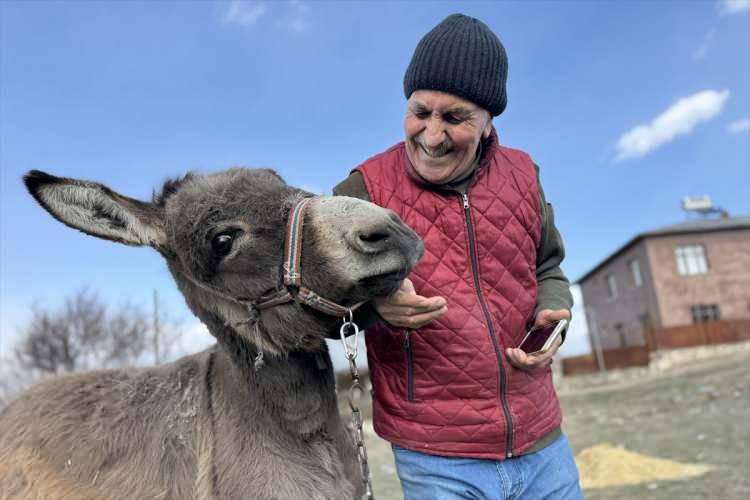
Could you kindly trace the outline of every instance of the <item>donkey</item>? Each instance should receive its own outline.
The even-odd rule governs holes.
[[[36,170],[23,178],[30,193],[56,220],[90,235],[134,246],[151,246],[163,256],[190,309],[208,328],[217,341],[213,347],[165,365],[147,368],[97,371],[57,378],[32,387],[0,413],[0,499],[349,499],[361,497],[363,489],[354,443],[338,412],[332,365],[324,339],[340,328],[341,318],[358,304],[394,292],[423,253],[421,241],[393,213],[369,203],[345,197],[317,197],[288,185],[272,170],[238,168],[203,176],[190,174],[166,183],[150,203],[132,199],[92,182],[56,177]],[[287,261],[281,264],[285,244]]]

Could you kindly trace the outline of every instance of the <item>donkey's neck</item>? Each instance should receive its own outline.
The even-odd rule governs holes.
[[[261,367],[254,363],[258,350],[231,328],[217,322],[208,326],[218,343],[214,356],[214,378],[232,406],[232,413],[238,412],[244,415],[240,418],[268,419],[292,434],[307,436],[327,430],[327,424],[333,415],[338,415],[336,404],[334,376],[329,354],[324,343],[322,352],[292,351],[286,356],[265,356]]]

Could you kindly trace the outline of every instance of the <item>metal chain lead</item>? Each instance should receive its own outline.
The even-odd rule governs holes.
[[[352,413],[352,422],[355,428],[355,442],[357,449],[357,455],[360,467],[365,493],[363,497],[368,500],[374,500],[374,496],[371,481],[371,475],[369,467],[366,446],[364,441],[363,420],[359,406],[362,390],[361,382],[356,364],[356,359],[358,347],[360,330],[357,325],[353,321],[353,315],[350,309],[348,318],[344,317],[342,325],[340,329],[340,334],[345,354],[349,363],[349,367],[352,381],[348,398],[348,402]],[[350,345],[346,337],[346,333],[349,328],[353,328],[354,345]]]

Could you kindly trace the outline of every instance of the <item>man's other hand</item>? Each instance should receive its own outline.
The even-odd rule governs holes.
[[[447,300],[439,296],[427,298],[416,294],[413,284],[409,279],[405,279],[398,290],[389,297],[373,300],[374,306],[381,317],[391,325],[414,329],[419,328],[439,317],[447,311]]]
[[[526,371],[533,371],[550,365],[562,342],[562,336],[558,336],[548,351],[544,353],[534,354],[528,354],[519,348],[506,348],[506,354],[509,362],[516,368]],[[564,309],[560,310],[553,310],[545,309],[540,311],[535,319],[534,326],[542,325],[563,319],[570,320],[570,312]]]

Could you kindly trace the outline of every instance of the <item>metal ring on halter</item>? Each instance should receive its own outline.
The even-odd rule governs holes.
[[[345,353],[347,359],[352,360],[356,358],[358,349],[360,331],[356,323],[353,322],[353,310],[349,308],[348,313],[349,318],[344,317],[342,326],[340,328],[340,335]],[[354,342],[352,346],[347,339],[346,334],[349,327],[354,329]]]

